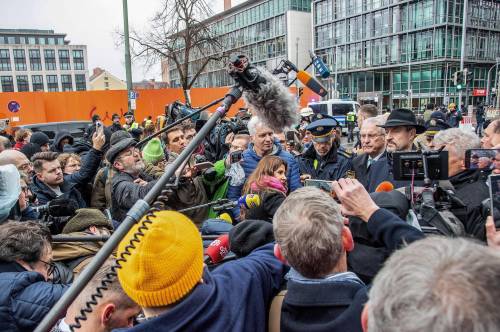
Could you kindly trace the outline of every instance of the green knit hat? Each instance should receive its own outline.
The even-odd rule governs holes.
[[[143,149],[142,154],[144,160],[149,163],[154,164],[155,164],[164,158],[164,154],[163,149],[161,145],[161,141],[159,139],[155,138],[154,138],[147,143]]]

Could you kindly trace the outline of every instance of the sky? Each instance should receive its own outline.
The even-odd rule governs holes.
[[[124,52],[123,47],[118,45],[117,30],[122,31],[123,27],[122,6],[122,0],[0,0],[0,28],[23,29],[38,29],[53,30],[58,33],[67,33],[66,39],[75,45],[87,45],[88,69],[91,76],[93,68],[100,67],[107,70],[120,79],[125,80]],[[161,0],[128,0],[129,24],[131,30],[146,31],[151,18],[160,7]],[[161,77],[160,64],[148,70],[143,63],[133,62],[132,67],[133,82],[154,78],[160,81]],[[223,5],[223,0],[214,0],[214,11],[220,11]]]

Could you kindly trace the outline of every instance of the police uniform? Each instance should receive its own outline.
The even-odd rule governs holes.
[[[324,156],[319,156],[316,151],[313,145],[305,151],[302,155],[298,157],[298,161],[301,174],[310,174],[312,179],[326,180],[330,181],[339,179],[345,177],[352,167],[351,160],[346,152],[339,153],[337,145],[334,142],[329,152]],[[305,128],[310,131],[313,137],[313,141],[320,143],[329,141],[334,134],[335,128],[340,126],[337,120],[327,115],[317,114],[313,118],[313,122]]]
[[[353,142],[354,140],[354,131],[356,119],[356,115],[354,111],[351,111],[347,113],[346,118],[346,122],[348,130],[348,142]]]

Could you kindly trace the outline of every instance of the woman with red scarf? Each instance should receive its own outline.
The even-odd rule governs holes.
[[[23,146],[29,143],[30,143],[30,139],[32,134],[31,130],[27,129],[20,129],[16,131],[15,135],[15,139],[16,143],[15,142],[14,149],[16,150],[20,150],[24,147]]]
[[[259,161],[256,168],[246,181],[243,191],[245,195],[250,194],[254,194],[258,195],[261,203],[245,211],[245,219],[257,219],[272,222],[274,214],[286,197],[288,191],[287,186],[287,165],[285,161],[278,157],[274,156],[266,156]]]

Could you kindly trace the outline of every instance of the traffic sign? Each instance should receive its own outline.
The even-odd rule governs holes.
[[[17,113],[20,109],[21,108],[20,104],[16,101],[10,101],[7,106],[9,111],[13,113]]]
[[[128,93],[128,97],[130,100],[137,99],[138,95],[139,96],[138,92],[131,90]]]

